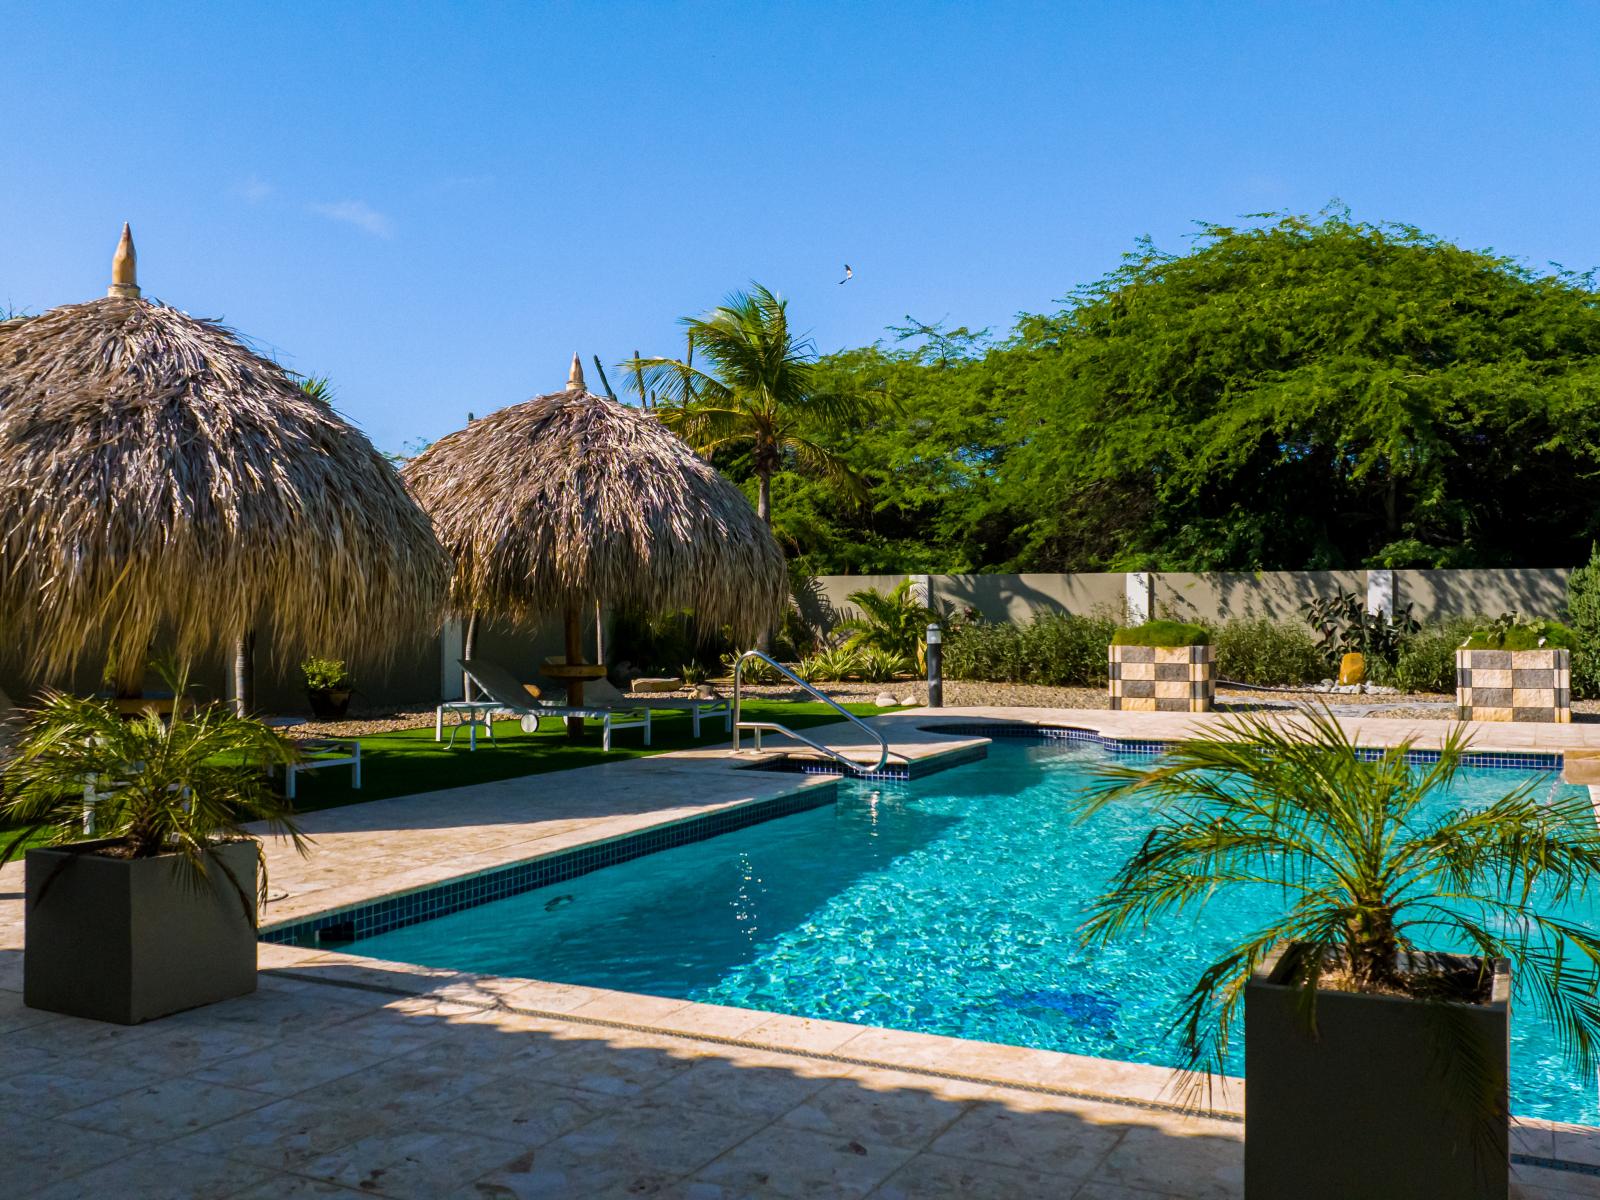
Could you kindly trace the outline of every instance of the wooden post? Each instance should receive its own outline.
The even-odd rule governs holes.
[[[569,603],[565,610],[565,663],[570,666],[584,662],[582,618],[577,604]],[[581,678],[569,677],[566,681],[567,704],[574,707],[581,707],[583,703],[583,682]],[[582,740],[584,727],[583,717],[569,716],[567,720],[568,739],[572,741]]]

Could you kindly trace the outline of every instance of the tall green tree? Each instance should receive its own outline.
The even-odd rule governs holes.
[[[1074,293],[1061,313],[1025,317],[1004,353],[1012,361],[1010,422],[1022,435],[1004,489],[1027,534],[1020,562],[1036,569],[1148,566],[1187,569],[1559,564],[1579,560],[1600,527],[1600,304],[1589,276],[1535,273],[1508,258],[1458,247],[1408,226],[1365,224],[1335,210],[1316,217],[1287,216],[1249,227],[1202,225],[1193,250],[1174,256],[1142,241],[1119,269]]]
[[[657,396],[657,413],[665,424],[703,454],[745,453],[756,482],[758,515],[772,524],[772,478],[791,462],[859,492],[859,481],[844,458],[822,438],[873,414],[881,406],[870,390],[827,391],[819,387],[814,343],[792,332],[785,300],[758,283],[748,292],[736,292],[708,315],[683,319],[689,343],[686,358],[636,358],[621,365],[639,381],[640,392]]]

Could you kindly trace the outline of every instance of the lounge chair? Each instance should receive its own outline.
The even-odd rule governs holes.
[[[612,732],[617,729],[642,728],[644,745],[649,746],[651,740],[650,713],[647,708],[630,704],[625,708],[613,708],[603,704],[573,706],[543,702],[537,698],[504,667],[480,660],[461,659],[457,662],[487,699],[447,702],[436,708],[436,740],[442,740],[444,713],[453,711],[460,719],[452,729],[450,745],[463,724],[469,727],[469,748],[475,749],[476,729],[481,725],[493,742],[492,714],[504,710],[520,717],[525,731],[536,733],[542,718],[561,719],[572,716],[602,721],[602,749],[610,751]]]
[[[654,711],[686,711],[691,714],[693,734],[697,740],[700,735],[702,716],[723,714],[725,722],[725,732],[732,734],[732,711],[730,701],[723,697],[698,698],[651,695],[640,697],[626,696],[604,679],[585,682],[585,698],[610,708],[639,707]]]

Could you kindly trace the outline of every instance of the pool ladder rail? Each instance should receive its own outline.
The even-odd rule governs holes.
[[[867,775],[883,771],[891,756],[909,762],[903,755],[894,754],[882,733],[868,725],[838,702],[760,650],[747,650],[738,657],[733,672],[732,751],[741,753],[742,732],[749,729],[754,735],[754,750],[760,752],[763,731],[775,732],[799,742],[856,774]],[[878,757],[876,763],[868,764],[855,761],[842,752],[810,738],[780,723],[772,721],[747,721],[742,719],[741,704],[742,671],[746,662],[754,659],[762,661],[807,693],[836,711],[839,715],[866,733],[878,745]]]

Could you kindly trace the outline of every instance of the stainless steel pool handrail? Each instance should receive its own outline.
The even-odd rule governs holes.
[[[737,658],[733,672],[732,751],[738,753],[741,748],[741,731],[748,729],[754,733],[754,749],[760,752],[762,730],[777,732],[798,741],[857,773],[866,774],[882,771],[891,755],[889,745],[884,736],[836,701],[760,650],[747,650]],[[879,745],[878,761],[873,766],[856,762],[841,752],[814,740],[780,723],[768,721],[744,721],[741,717],[742,668],[751,659],[762,660],[804,691],[830,707],[863,731]]]

